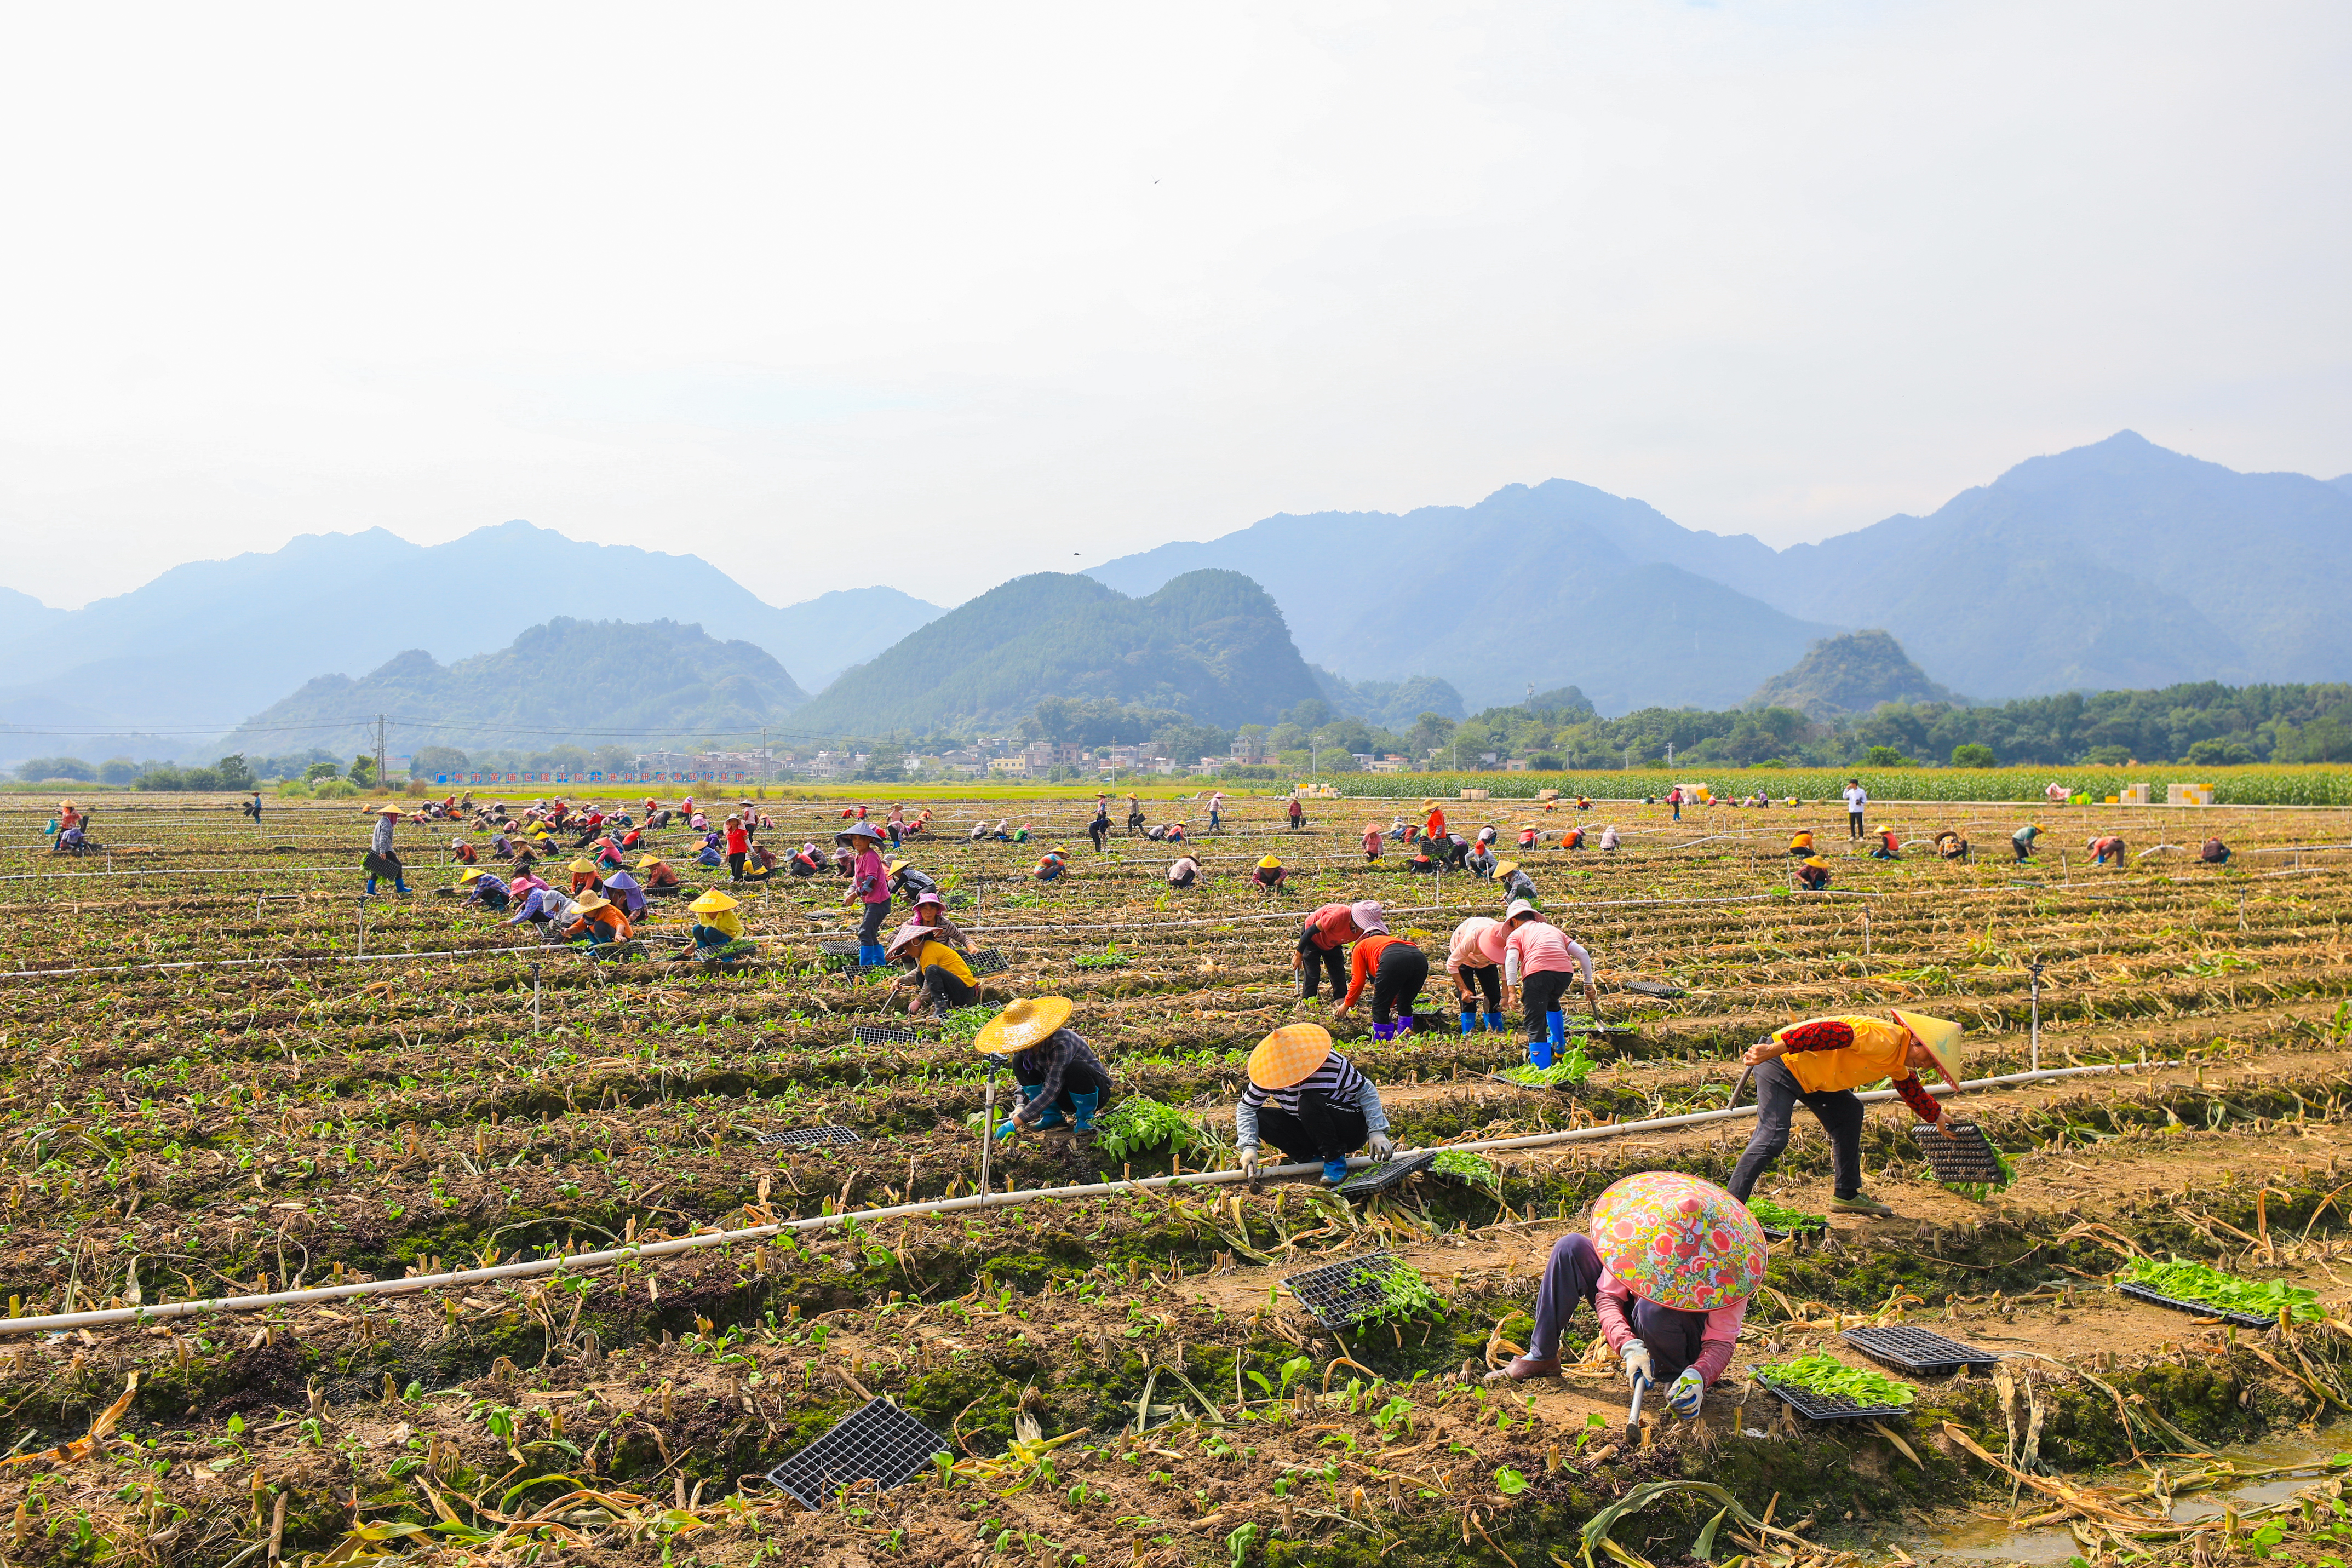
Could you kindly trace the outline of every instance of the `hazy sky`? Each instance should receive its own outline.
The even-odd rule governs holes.
[[[1565,476],[1646,499],[1685,524],[1793,543],[1936,505],[2022,458],[2130,429],[2235,468],[2352,469],[2352,8],[2339,4],[1551,4],[1520,5],[1126,6],[16,6],[0,41],[0,580],[64,606],[132,587],[178,560],[275,548],[296,533],[380,526],[425,543],[518,516],[579,538],[698,552],[776,603],[879,580],[950,604],[1011,575],[1228,531],[1274,511],[1470,502],[1507,483]]]

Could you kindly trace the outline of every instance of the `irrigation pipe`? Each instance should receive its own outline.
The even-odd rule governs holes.
[[[462,1270],[289,1291],[0,1321],[0,1333],[55,1333],[128,1323],[142,1324],[215,1312],[247,1312],[376,1295],[405,1294],[612,1265],[761,1241],[783,1234],[824,1229],[856,1220],[861,1223],[1147,1190],[1228,1185],[1248,1179],[1236,1169],[987,1194],[805,1218],[753,1228]],[[1759,1108],[1751,1105],[1549,1133],[1441,1145],[1432,1152],[1483,1153],[1588,1142],[1755,1116]],[[2075,1066],[1962,1082],[1957,1092],[1999,1088],[2063,1078],[2179,1066],[2177,1061]],[[1319,1162],[1261,1167],[1261,1176],[1298,1176],[1320,1173]],[[1860,1094],[1865,1103],[1894,1099],[1894,1090]],[[1359,1155],[1349,1160],[1352,1167],[1374,1163]]]

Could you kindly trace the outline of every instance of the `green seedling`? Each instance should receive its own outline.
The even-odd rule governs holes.
[[[1866,1407],[1908,1406],[1915,1397],[1911,1386],[1874,1371],[1853,1366],[1817,1351],[1780,1364],[1756,1368],[1756,1375],[1777,1384],[1825,1396],[1841,1396]]]
[[[2166,1263],[2145,1258],[2133,1260],[2118,1271],[2117,1280],[2134,1283],[2167,1296],[2275,1321],[2283,1309],[2296,1322],[2318,1322],[2325,1316],[2315,1291],[2276,1281],[2253,1281],[2177,1257]]]

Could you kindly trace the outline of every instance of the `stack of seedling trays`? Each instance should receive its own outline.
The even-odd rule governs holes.
[[[895,1488],[928,1467],[935,1455],[950,1451],[947,1442],[886,1398],[877,1398],[849,1416],[805,1448],[768,1473],[767,1480],[814,1511],[825,1508],[843,1490],[870,1479],[880,1491]]]
[[[968,967],[975,977],[983,977],[1003,972],[1009,967],[1009,962],[1000,950],[990,948],[977,949],[968,956]]]
[[[1969,1368],[1990,1368],[2000,1360],[1999,1354],[1911,1325],[1860,1326],[1844,1332],[1843,1338],[1869,1356],[1895,1369],[1919,1376],[1947,1376]]]
[[[1952,1186],[1976,1185],[2004,1186],[2010,1178],[1995,1152],[1975,1123],[1946,1121],[1954,1136],[1948,1138],[1929,1124],[1914,1123],[1910,1134],[1938,1183]]]
[[[856,1145],[862,1141],[854,1129],[841,1124],[824,1124],[816,1126],[772,1132],[761,1134],[756,1141],[759,1145],[788,1148],[810,1148]]]
[[[1342,1197],[1372,1197],[1396,1187],[1413,1176],[1430,1168],[1437,1158],[1436,1151],[1423,1151],[1394,1157],[1385,1162],[1368,1166],[1354,1172],[1334,1190]]]
[[[907,1025],[887,1024],[859,1024],[853,1027],[853,1037],[857,1043],[870,1045],[917,1043],[923,1038],[919,1030]]]
[[[1409,1267],[1392,1253],[1381,1250],[1323,1266],[1284,1278],[1282,1283],[1323,1326],[1335,1331],[1349,1328],[1382,1308],[1389,1297],[1384,1284],[1393,1272]]]

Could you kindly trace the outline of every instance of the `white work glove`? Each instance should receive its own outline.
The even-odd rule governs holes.
[[[1385,1132],[1375,1132],[1370,1134],[1367,1148],[1368,1155],[1375,1164],[1386,1162],[1393,1154],[1397,1146],[1394,1138]]]
[[[1672,1383],[1666,1396],[1667,1406],[1672,1412],[1687,1419],[1696,1418],[1702,1405],[1706,1389],[1705,1381],[1695,1368],[1687,1368]]]
[[[1237,1154],[1241,1169],[1248,1179],[1254,1181],[1258,1178],[1260,1172],[1261,1151],[1259,1145],[1248,1144],[1238,1146]]]
[[[1655,1382],[1651,1354],[1644,1343],[1637,1340],[1628,1344],[1622,1352],[1622,1365],[1630,1386]]]

